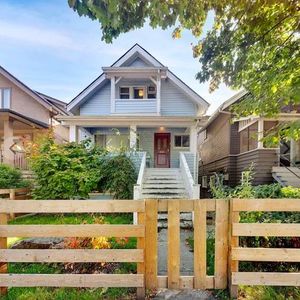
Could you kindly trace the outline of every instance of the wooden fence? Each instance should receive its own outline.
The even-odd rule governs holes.
[[[292,223],[293,224],[281,223],[239,223],[239,212],[300,212],[300,199],[232,199],[230,207],[231,229],[231,249],[229,258],[231,281],[231,296],[237,297],[237,289],[238,285],[260,285],[283,286],[300,286],[300,273],[274,272],[239,272],[239,261],[281,262],[300,262],[300,248],[255,248],[239,247],[239,237],[257,237],[261,236],[266,237],[300,237],[300,224]]]
[[[144,298],[145,291],[144,286],[144,262],[145,226],[143,223],[145,212],[145,201],[140,201],[124,200],[120,201],[68,200],[26,200],[22,201],[6,200],[0,200],[0,260],[3,264],[0,268],[0,281],[3,293],[6,287],[27,287],[40,286],[47,287],[51,286],[56,287],[137,287],[137,292],[138,298]],[[6,249],[7,245],[7,237],[75,237],[136,237],[138,241],[137,249],[102,249],[98,250],[92,249],[38,249],[34,250],[18,249]],[[10,262],[36,262],[34,263],[65,262],[138,262],[137,274],[6,274],[7,270],[6,263]],[[92,224],[70,225],[7,225],[7,214],[12,213],[129,213],[138,212],[139,225],[122,225]]]
[[[239,272],[239,261],[279,261],[300,262],[300,249],[245,248],[239,247],[239,236],[300,236],[300,224],[239,223],[239,213],[243,211],[288,211],[293,212],[300,211],[300,200],[290,199],[279,200],[263,199],[240,200],[236,199],[226,200],[203,199],[199,200],[123,200],[31,200],[17,201],[0,199],[0,261],[4,264],[0,268],[0,281],[2,287],[17,286],[91,287],[137,287],[137,294],[139,298],[143,298],[145,294],[145,288],[176,288],[223,289],[229,286],[234,297],[239,284],[250,285],[300,285],[300,273],[260,273]],[[102,249],[98,250],[86,249],[29,249],[6,249],[7,237],[25,237],[137,237],[137,249]],[[137,274],[7,274],[6,264],[10,262],[63,262],[137,262]],[[106,225],[92,224],[70,225],[7,225],[7,215],[12,213],[137,213],[138,225]],[[192,212],[194,217],[194,274],[189,276],[180,275],[180,212]],[[158,213],[168,213],[168,231],[167,276],[158,275]],[[213,276],[207,275],[207,212],[215,212],[215,267]]]

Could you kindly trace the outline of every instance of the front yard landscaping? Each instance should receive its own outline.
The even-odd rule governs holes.
[[[75,288],[14,288],[9,288],[7,295],[1,297],[0,299],[15,300],[15,299],[26,300],[54,300],[62,300],[66,299],[73,300],[81,299],[85,300],[108,299],[134,299],[136,294],[135,289],[129,288],[97,288],[93,289]],[[102,263],[97,263],[25,263],[8,263],[8,273],[39,274],[88,273],[136,273],[136,263]],[[103,215],[97,214],[41,214],[37,215],[26,216],[12,220],[8,223],[13,224],[84,224],[102,223],[117,224],[132,224],[132,214],[107,214]],[[92,243],[92,248],[125,248],[129,249],[136,248],[136,238],[122,239],[111,238],[113,239],[97,238]],[[83,239],[68,238],[63,241],[67,248],[78,248],[86,246],[90,247],[90,241]],[[11,239],[9,242],[10,247],[18,241],[18,239]]]

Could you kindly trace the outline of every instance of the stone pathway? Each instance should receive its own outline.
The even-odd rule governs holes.
[[[156,300],[168,299],[187,300],[216,300],[216,299],[212,294],[210,291],[202,290],[194,290],[190,289],[180,290],[175,290],[161,289],[153,299]]]

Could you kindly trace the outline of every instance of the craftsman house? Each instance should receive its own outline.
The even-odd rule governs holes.
[[[66,104],[58,100],[32,90],[2,67],[0,67],[0,163],[5,163],[21,169],[27,169],[27,163],[25,157],[24,146],[27,141],[32,141],[41,130],[49,128],[53,128],[55,137],[58,142],[62,142],[68,140],[68,129],[62,126],[54,117],[59,114],[67,116]]]
[[[261,139],[268,131],[281,122],[287,122],[295,120],[300,120],[300,107],[285,107],[276,119],[264,118],[257,116],[251,116],[239,119],[234,119],[234,115],[230,111],[230,107],[235,103],[242,100],[247,93],[243,90],[222,104],[219,108],[208,120],[205,126],[200,130],[198,140],[200,158],[199,167],[199,181],[201,185],[201,197],[208,196],[209,183],[210,177],[216,173],[220,173],[224,175],[225,185],[234,186],[240,182],[243,170],[249,168],[253,163],[254,171],[254,185],[271,183],[275,180],[284,185],[300,186],[300,141],[282,142],[277,146],[273,148],[268,148]]]
[[[63,124],[69,127],[70,141],[78,141],[84,138],[90,138],[95,144],[113,149],[124,146],[139,153],[139,176],[135,192],[135,198],[148,197],[162,197],[163,192],[165,197],[173,198],[192,197],[199,198],[199,188],[197,181],[198,160],[197,155],[197,127],[206,111],[209,104],[200,96],[142,47],[136,44],[121,57],[109,67],[102,67],[103,73],[88,86],[68,104],[68,111],[72,114],[57,117]]]

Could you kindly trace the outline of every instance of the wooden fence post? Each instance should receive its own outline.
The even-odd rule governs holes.
[[[228,268],[227,270],[228,258],[228,223],[229,205],[228,200],[222,199],[216,199],[216,209],[215,232],[215,289],[225,289],[227,286],[227,274]]]
[[[206,221],[207,213],[206,200],[194,200],[194,278],[194,289],[205,289],[206,287],[207,264],[206,259],[206,242],[207,244],[206,236],[207,226]]]
[[[168,201],[168,289],[175,289],[180,287],[180,212],[179,207],[180,209],[180,204],[179,200],[165,200]]]
[[[16,197],[15,193],[15,189],[10,189],[10,191],[9,196],[10,200],[15,200],[15,195]],[[14,213],[10,213],[10,219],[14,219],[15,218],[15,214]]]
[[[230,242],[228,260],[228,283],[230,292],[230,296],[235,299],[237,299],[238,295],[238,286],[236,285],[232,285],[232,272],[238,272],[239,268],[239,262],[235,260],[232,260],[232,248],[240,246],[239,245],[239,237],[235,236],[232,236],[232,224],[234,223],[238,223],[239,221],[239,212],[234,212],[233,209],[233,205],[234,199],[230,199],[230,203],[229,224],[229,240]]]
[[[158,201],[155,199],[151,199],[145,201],[145,213],[146,215],[145,230],[145,276],[146,288],[152,289],[157,288],[157,271],[158,265],[157,267],[158,245],[157,247],[158,231],[157,223]]]
[[[145,238],[143,237],[141,237],[137,239],[137,248],[139,249],[143,249],[144,253],[144,260],[142,263],[138,263],[137,266],[137,272],[138,274],[142,274],[145,276]],[[144,287],[142,288],[137,288],[137,299],[144,299],[145,297],[145,277],[144,278]],[[137,219],[138,225],[145,225],[145,213],[143,212],[139,212],[137,216]]]
[[[4,213],[0,213],[0,225],[6,225],[8,220],[8,215]],[[0,240],[0,249],[6,249],[7,247],[7,238],[5,237],[1,237]],[[5,263],[1,263],[0,261],[0,273],[7,273],[7,264]],[[7,287],[1,287],[0,285],[0,295],[6,294],[7,292]]]

